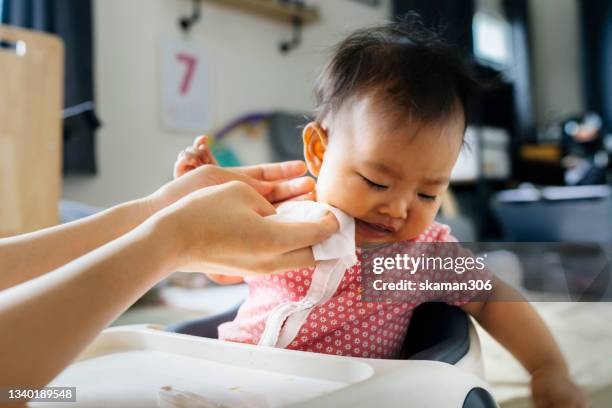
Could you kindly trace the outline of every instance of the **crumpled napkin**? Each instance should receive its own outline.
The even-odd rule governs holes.
[[[326,240],[312,247],[314,258],[318,261],[336,259],[343,259],[347,264],[354,265],[357,261],[355,250],[355,223],[353,218],[341,210],[324,203],[309,201],[289,201],[284,203],[277,208],[277,214],[267,217],[267,218],[283,222],[305,222],[317,220],[321,218],[328,212],[333,213],[339,223],[339,230]]]

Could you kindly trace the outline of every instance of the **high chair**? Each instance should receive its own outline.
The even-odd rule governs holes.
[[[209,318],[168,328],[152,325],[117,326],[104,330],[70,366],[51,382],[48,386],[69,386],[77,389],[78,399],[70,406],[81,407],[115,406],[175,408],[179,406],[207,406],[239,408],[333,408],[455,407],[485,408],[497,407],[482,376],[482,361],[478,338],[471,322],[461,310],[442,303],[421,305],[415,310],[404,351],[407,359],[376,359],[345,357],[232,342],[192,335],[186,333],[205,334],[215,338],[217,324],[232,318],[235,310]]]
[[[470,384],[474,375],[481,379],[485,376],[479,340],[472,322],[461,309],[437,302],[422,304],[415,309],[407,334],[401,360],[418,361],[426,360],[442,363],[440,372],[431,377],[431,382],[426,386],[431,394],[431,399],[424,397],[423,401],[434,402],[434,406],[458,406],[466,408],[481,408],[498,407],[488,389],[481,384]],[[218,325],[234,319],[240,306],[237,306],[223,313],[170,326],[166,330],[171,332],[216,339]],[[448,400],[446,405],[436,405],[434,401],[438,398],[441,391],[452,385],[445,382],[445,378],[449,381],[457,381],[456,377],[462,377],[466,391],[461,401],[456,399]],[[345,400],[336,400],[334,396],[320,402],[311,401],[303,407],[319,406],[324,407],[327,400],[337,406],[341,406],[343,401],[350,405],[351,396],[347,395]],[[421,372],[415,367],[414,372],[406,371],[404,380],[407,385],[411,381],[410,376],[422,376]],[[380,402],[376,406],[401,406],[395,404],[385,405],[382,395],[371,400]],[[405,401],[405,406],[421,406],[411,401]],[[447,366],[451,375],[445,377],[444,367]],[[356,360],[373,360],[360,358]],[[461,371],[453,371],[457,367]]]

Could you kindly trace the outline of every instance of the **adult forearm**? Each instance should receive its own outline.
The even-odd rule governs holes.
[[[147,224],[56,270],[25,283],[0,292],[0,382],[0,386],[18,386],[37,387],[44,386],[77,356],[95,337],[99,332],[157,282],[171,272],[173,256],[167,250],[165,240],[161,240],[151,231],[156,227]]]
[[[70,223],[14,237],[0,239],[0,290],[7,288],[34,278],[57,268],[111,241],[133,229],[146,219],[150,211],[145,201],[132,201],[114,207],[92,216]]]

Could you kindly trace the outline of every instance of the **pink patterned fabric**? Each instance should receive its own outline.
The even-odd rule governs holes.
[[[362,301],[360,292],[361,282],[361,251],[357,250],[359,262],[354,266],[346,271],[337,291],[329,301],[314,307],[298,334],[288,348],[298,350],[346,356],[377,358],[396,358],[401,351],[413,311],[419,304],[437,299],[460,307],[471,300],[476,293],[413,291],[410,302],[370,302]],[[269,312],[280,304],[291,301],[297,301],[304,297],[309,288],[314,268],[305,268],[274,275],[246,278],[249,289],[248,298],[241,307],[234,321],[222,324],[219,328],[219,338],[230,341],[257,344],[263,332]],[[409,242],[457,242],[446,225],[434,223],[415,240]],[[489,270],[468,271],[461,275],[460,279],[490,279]],[[395,251],[405,243],[397,243],[388,251]]]

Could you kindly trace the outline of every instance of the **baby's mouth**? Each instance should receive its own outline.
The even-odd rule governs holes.
[[[355,218],[356,233],[357,233],[367,238],[382,238],[387,237],[395,232],[393,229],[382,224],[376,224],[370,223],[360,219]]]

